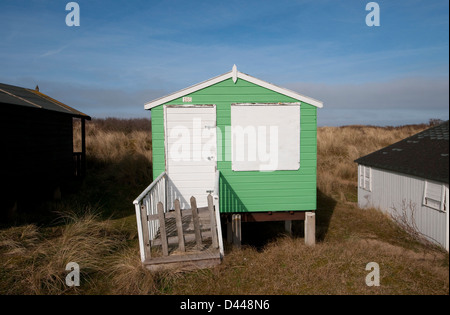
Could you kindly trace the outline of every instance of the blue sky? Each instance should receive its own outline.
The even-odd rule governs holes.
[[[94,117],[150,117],[143,107],[146,102],[229,71],[234,64],[243,72],[323,101],[325,107],[319,110],[318,121],[320,126],[355,124],[393,125],[426,122],[431,118],[449,119],[449,2],[445,0],[401,0],[379,1],[381,27],[368,27],[365,22],[367,1],[354,0],[190,1],[161,0],[157,1],[109,1],[79,0],[80,12],[80,27],[68,27],[65,23],[67,1],[53,0],[0,0],[0,82],[32,88],[37,84],[43,92]]]

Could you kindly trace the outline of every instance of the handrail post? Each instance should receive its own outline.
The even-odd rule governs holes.
[[[214,204],[216,219],[216,224],[218,236],[219,249],[221,257],[222,259],[224,256],[224,250],[222,234],[222,230],[220,216],[220,171],[216,170],[215,176],[215,180],[214,197],[213,195],[214,200]]]
[[[167,212],[168,210],[169,205],[168,202],[168,177],[166,173],[165,172],[164,179],[164,205]]]
[[[81,120],[81,141],[82,139],[81,148],[81,177],[84,177],[86,173],[86,133],[85,120],[83,117]]]
[[[140,250],[141,262],[144,262],[146,258],[145,255],[145,249],[144,244],[142,226],[143,228],[141,217],[141,204],[139,203],[135,203],[135,207],[137,224],[138,236],[139,246]]]

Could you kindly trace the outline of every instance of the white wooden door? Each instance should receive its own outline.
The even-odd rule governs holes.
[[[215,105],[183,106],[165,106],[165,133],[166,155],[166,168],[169,180],[168,183],[168,205],[169,209],[174,209],[173,203],[175,199],[180,199],[181,209],[190,209],[190,197],[195,196],[198,207],[202,207],[207,206],[207,195],[214,190],[214,185],[217,156],[216,123],[216,110]]]

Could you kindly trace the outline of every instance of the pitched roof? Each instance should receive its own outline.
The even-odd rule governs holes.
[[[440,182],[449,183],[449,121],[431,128],[377,151],[355,160],[356,163],[411,175]]]
[[[322,102],[287,89],[279,87],[275,85],[256,78],[238,71],[236,65],[234,65],[231,71],[219,76],[210,79],[179,91],[152,101],[145,104],[145,109],[150,109],[173,100],[184,96],[205,88],[225,80],[232,78],[235,83],[239,79],[241,79],[255,84],[271,90],[287,96],[320,108],[324,107]]]
[[[0,103],[6,104],[10,104],[20,106],[30,107],[40,109],[53,111],[71,115],[72,116],[81,118],[92,119],[89,116],[52,98],[49,96],[36,90],[29,89],[11,85],[0,83]]]

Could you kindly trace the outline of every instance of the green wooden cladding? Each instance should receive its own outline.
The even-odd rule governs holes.
[[[317,107],[302,102],[301,106],[300,129],[300,170],[294,171],[257,172],[256,171],[242,172],[232,171],[231,161],[219,160],[217,166],[221,173],[220,184],[220,211],[225,213],[240,212],[296,211],[310,211],[316,209],[317,132]],[[225,126],[231,126],[231,103],[258,103],[298,102],[299,101],[241,79],[234,83],[231,78],[185,96],[192,97],[192,103],[182,103],[182,97],[165,104],[216,104],[217,125],[224,135]],[[163,105],[151,109],[153,152],[153,173],[155,177],[165,171],[164,123],[164,116]],[[224,147],[231,144],[222,140],[222,152],[230,152]]]

